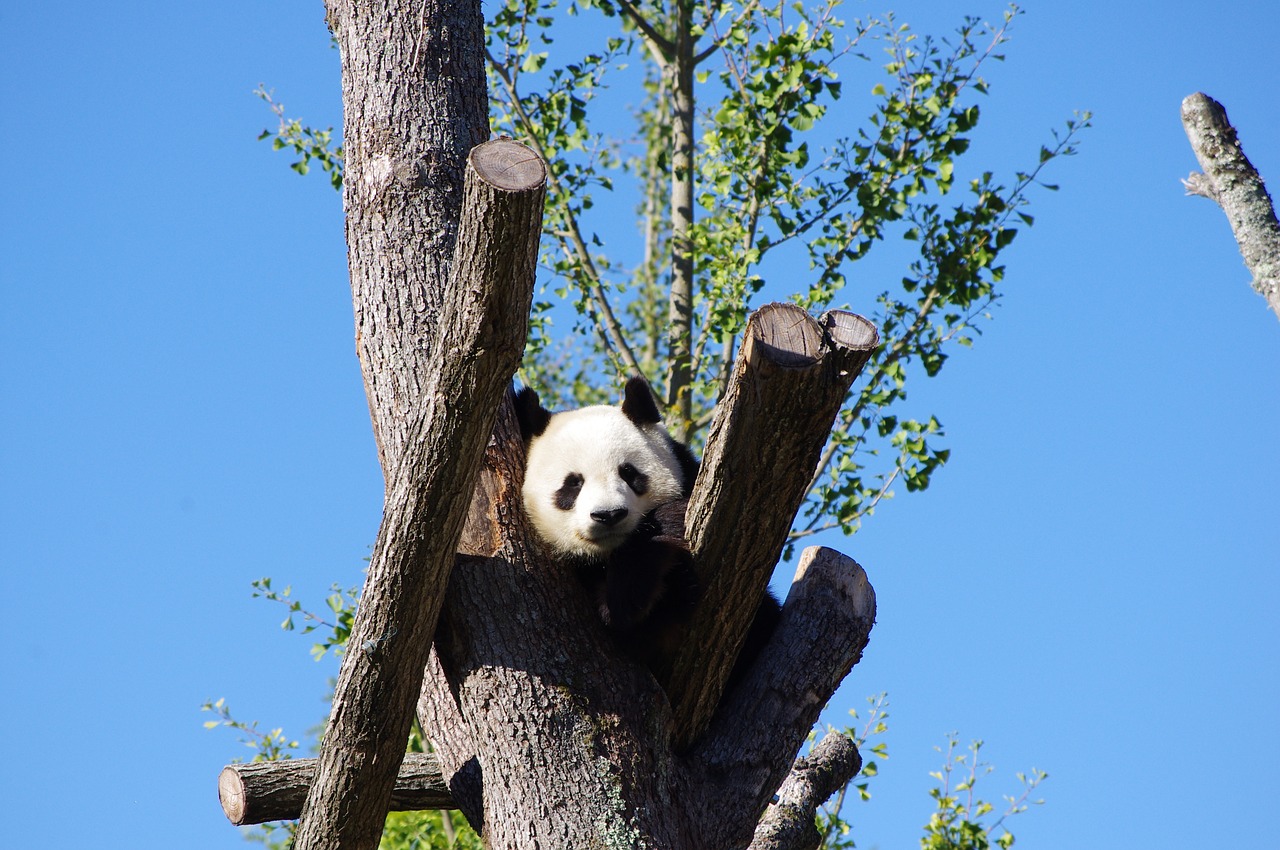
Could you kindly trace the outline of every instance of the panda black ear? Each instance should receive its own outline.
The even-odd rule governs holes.
[[[530,387],[523,387],[515,396],[513,404],[523,440],[527,442],[532,438],[541,434],[545,431],[552,415],[549,411],[542,407],[538,394]]]
[[[661,415],[656,403],[652,390],[644,377],[636,376],[629,379],[625,386],[621,411],[634,423],[638,425],[656,424],[661,421]]]

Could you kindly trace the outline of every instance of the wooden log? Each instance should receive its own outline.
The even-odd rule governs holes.
[[[1280,318],[1280,224],[1262,178],[1244,153],[1235,128],[1229,123],[1224,106],[1202,93],[1194,93],[1183,100],[1181,110],[1183,125],[1204,174],[1193,173],[1183,181],[1188,193],[1201,195],[1215,201],[1227,215],[1244,262],[1253,276],[1252,287],[1266,299],[1272,310]]]
[[[485,446],[490,439],[497,409],[522,355],[531,300],[545,186],[545,170],[534,152],[511,140],[498,140],[476,147],[468,161],[462,219],[432,363],[437,364],[416,407],[415,420],[388,485],[383,520],[337,684],[314,782],[306,799],[294,845],[297,850],[328,848],[376,849],[404,750],[446,587]]]
[[[703,596],[687,637],[675,660],[667,690],[674,706],[676,749],[688,748],[705,729],[712,717],[747,630],[806,492],[835,418],[852,383],[879,343],[878,332],[865,318],[837,310],[815,320],[794,304],[769,304],[751,315],[725,396],[718,405],[687,514],[688,535]]]
[[[778,790],[778,800],[769,807],[756,829],[754,839],[747,850],[816,850],[822,841],[815,825],[816,809],[854,777],[861,768],[862,760],[854,742],[844,734],[833,730],[824,737],[809,755],[797,759],[790,773]]]
[[[224,813],[232,824],[239,826],[299,818],[306,795],[315,777],[318,759],[307,758],[235,764],[224,767],[218,781],[219,797]],[[437,756],[431,753],[408,753],[403,760],[392,791],[390,811],[408,811],[457,808],[443,780]]]
[[[791,755],[798,751],[836,688],[861,656],[874,623],[876,606],[874,591],[861,567],[849,557],[827,547],[809,547],[803,551],[777,629],[752,670],[727,698],[711,725],[690,756],[709,776],[721,778],[710,808],[753,801],[762,809],[786,774],[787,762],[778,753]]]

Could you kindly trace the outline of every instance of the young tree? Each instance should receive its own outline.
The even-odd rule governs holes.
[[[857,771],[858,755],[847,737],[831,736],[792,769],[792,760],[825,702],[861,652],[874,616],[874,596],[859,566],[829,549],[806,550],[777,635],[738,689],[722,692],[754,604],[787,541],[835,526],[852,532],[901,477],[909,490],[924,488],[947,452],[929,444],[940,425],[897,416],[909,368],[936,375],[950,342],[967,345],[1004,272],[998,262],[1042,165],[1070,149],[1081,119],[1006,187],[988,172],[969,181],[966,200],[944,207],[979,112],[969,94],[986,90],[977,70],[1002,44],[1006,30],[967,21],[952,42],[917,38],[891,20],[857,22],[845,32],[832,4],[595,1],[555,9],[552,2],[512,0],[496,11],[487,39],[476,3],[329,0],[329,21],[342,52],[345,117],[342,163],[358,347],[388,491],[384,520],[297,843],[299,847],[375,846],[411,718],[404,696],[436,635],[417,712],[454,800],[491,846],[815,847],[814,808]],[[463,184],[466,156],[490,131],[481,58],[488,50],[497,126],[525,142],[547,167],[544,263],[581,318],[588,350],[560,357],[549,342],[546,302],[536,304],[525,377],[568,403],[598,399],[605,385],[588,372],[645,374],[660,392],[676,436],[707,447],[687,523],[705,599],[664,687],[608,644],[572,581],[530,547],[517,500],[523,453],[500,389],[510,379],[512,331],[532,284],[528,213],[543,184],[526,155],[506,161],[527,178],[505,186],[499,169]],[[869,126],[849,136],[821,136],[822,119],[842,91],[835,68],[875,39],[890,53]],[[638,149],[609,142],[589,124],[588,102],[624,58],[640,62],[644,100],[635,117]],[[851,266],[893,235],[919,246],[899,286],[856,293],[860,303],[876,302],[875,326],[832,305],[847,294]],[[593,220],[595,198],[617,179],[638,187],[644,256],[628,265],[603,252],[617,225]],[[623,27],[579,60],[553,66],[546,51],[553,13],[620,16]],[[794,303],[750,311],[786,262],[808,269]],[[313,150],[297,128],[283,128],[278,143]],[[886,449],[887,467],[865,470]]]

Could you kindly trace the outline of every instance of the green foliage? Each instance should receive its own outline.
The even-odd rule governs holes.
[[[929,774],[940,784],[929,792],[937,807],[925,826],[921,844],[922,850],[988,850],[993,843],[1006,850],[1014,844],[1015,838],[1006,825],[1008,818],[1027,811],[1030,805],[1041,805],[1043,800],[1030,800],[1030,795],[1048,775],[1042,771],[1033,769],[1031,775],[1016,774],[1024,789],[1018,797],[1005,795],[1006,808],[997,817],[995,807],[977,796],[975,790],[979,777],[991,773],[994,768],[978,759],[982,741],[976,740],[969,745],[967,753],[957,753],[958,740],[954,734],[949,737],[942,770]]]
[[[283,591],[275,591],[272,587],[270,577],[252,582],[254,598],[259,597],[283,604],[288,611],[286,618],[281,624],[282,630],[291,631],[295,629],[295,616],[304,622],[301,634],[309,634],[320,628],[329,630],[324,639],[312,645],[312,656],[318,661],[331,650],[339,657],[343,654],[354,621],[358,592],[357,588],[351,587],[344,590],[336,583],[331,586],[331,593],[326,599],[326,606],[330,609],[332,621],[303,608],[291,595],[292,589],[287,585]]]
[[[254,93],[266,102],[279,121],[276,131],[264,129],[259,136],[259,140],[271,139],[273,151],[288,150],[298,157],[289,167],[301,175],[308,175],[313,159],[319,164],[335,189],[340,189],[342,185],[343,148],[332,140],[333,127],[319,130],[305,125],[298,119],[286,118],[284,106],[273,99],[272,93],[260,85]]]
[[[987,171],[960,182],[960,163],[981,115],[975,100],[989,89],[980,71],[1006,41],[1017,7],[996,27],[967,18],[951,39],[920,37],[890,16],[845,23],[837,15],[838,0],[695,6],[693,31],[702,38],[692,59],[678,55],[666,7],[599,0],[558,5],[558,0],[507,0],[489,28],[494,126],[534,146],[552,169],[543,258],[550,292],[570,306],[573,325],[564,350],[552,343],[555,299],[539,298],[522,377],[565,406],[607,399],[616,374],[647,375],[661,398],[689,398],[688,411],[673,405],[667,421],[696,445],[723,385],[748,313],[760,300],[782,291],[811,312],[848,305],[876,321],[884,342],[849,397],[815,475],[793,538],[833,528],[852,533],[899,481],[909,491],[925,489],[949,455],[938,416],[902,416],[909,375],[937,375],[955,345],[970,346],[1000,295],[1001,255],[1031,218],[1023,210],[1045,164],[1074,152],[1074,140],[1090,119],[1079,115],[1037,153],[1034,168],[1003,181]],[[690,385],[663,386],[672,353],[670,287],[676,263],[670,198],[682,176],[674,170],[673,128],[682,120],[673,103],[673,78],[693,70],[699,127],[692,177],[697,214],[688,235],[694,274]],[[580,59],[565,61],[571,50],[541,51],[535,68],[526,61],[531,51],[553,44],[547,25],[557,12],[577,14],[593,9],[624,18],[624,38],[609,37]],[[872,113],[854,133],[834,134],[829,125],[853,126],[837,104],[849,95],[839,74],[877,44],[888,59],[865,101]],[[883,244],[915,247],[897,287],[875,291],[853,276],[853,266]],[[633,96],[638,82],[639,98],[630,127],[615,132],[616,112],[606,132],[592,100]],[[605,210],[599,192],[635,195],[640,252],[628,227],[619,227],[615,201]]]
[[[884,760],[888,758],[887,742],[878,739],[888,732],[888,695],[882,693],[866,699],[869,705],[866,719],[860,730],[853,726],[845,728],[844,733],[854,739],[864,763],[858,774],[818,810],[816,823],[823,850],[842,850],[855,847],[852,824],[843,808],[852,790],[860,802],[871,800],[870,780],[880,773],[877,759]],[[851,717],[857,722],[860,718],[857,710],[850,710]]]
[[[992,772],[994,768],[978,759],[982,741],[973,741],[965,753],[957,752],[958,742],[955,734],[948,736],[946,749],[934,748],[945,754],[942,769],[930,774],[939,784],[928,791],[935,808],[925,826],[921,842],[922,850],[989,850],[992,844],[1006,850],[1016,841],[1007,824],[1009,818],[1027,811],[1031,805],[1043,805],[1043,799],[1030,800],[1030,796],[1048,774],[1033,768],[1031,775],[1015,774],[1023,788],[1019,796],[1004,796],[1006,807],[998,816],[994,806],[978,797],[975,790],[979,778]],[[856,845],[851,818],[844,807],[852,790],[862,802],[870,799],[869,780],[878,774],[878,763],[872,757],[888,759],[887,748],[883,741],[871,742],[887,732],[887,694],[867,698],[871,708],[861,731],[849,726],[843,732],[854,739],[865,761],[860,773],[819,810],[816,823],[821,840],[820,850],[852,850]],[[857,711],[850,711],[854,719],[858,719]]]

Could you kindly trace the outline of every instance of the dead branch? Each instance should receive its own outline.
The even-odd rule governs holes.
[[[852,779],[861,768],[862,760],[854,742],[844,734],[833,730],[824,737],[808,756],[797,758],[791,772],[779,788],[776,802],[769,807],[756,829],[754,839],[747,850],[817,850],[822,840],[814,824],[818,807]]]
[[[810,547],[803,552],[776,631],[749,675],[729,694],[703,739],[690,755],[709,776],[718,778],[720,798],[711,798],[712,810],[721,805],[743,805],[752,800],[762,810],[786,772],[787,757],[798,751],[824,706],[865,649],[875,617],[875,595],[862,568],[847,556],[826,547]]]
[[[1266,299],[1272,310],[1280,317],[1280,228],[1271,199],[1259,174],[1244,153],[1235,129],[1229,122],[1223,105],[1202,93],[1194,93],[1183,100],[1181,114],[1184,128],[1204,174],[1193,173],[1183,182],[1188,194],[1200,195],[1215,201],[1226,213],[1245,264],[1253,276],[1252,287]]]
[[[794,304],[770,304],[752,314],[728,387],[711,425],[701,468],[688,508],[688,535],[704,597],[677,659],[667,688],[676,716],[675,738],[678,751],[693,743],[711,720],[749,624],[779,556],[831,428],[851,384],[880,341],[874,326],[861,317],[837,310],[825,316],[820,324]]]
[[[468,161],[463,210],[432,372],[402,456],[389,480],[383,520],[337,686],[316,772],[295,840],[297,850],[328,848],[372,848],[377,845],[406,742],[431,643],[484,448],[492,431],[496,411],[521,357],[531,300],[546,173],[538,157],[516,141],[498,140],[476,147]]]
[[[299,818],[308,789],[314,780],[318,759],[306,758],[236,764],[225,766],[219,777],[219,798],[224,812],[231,823],[238,826]],[[405,757],[396,778],[391,798],[390,811],[413,811],[427,809],[450,809],[457,808],[442,777],[437,756],[429,753],[409,753]]]

